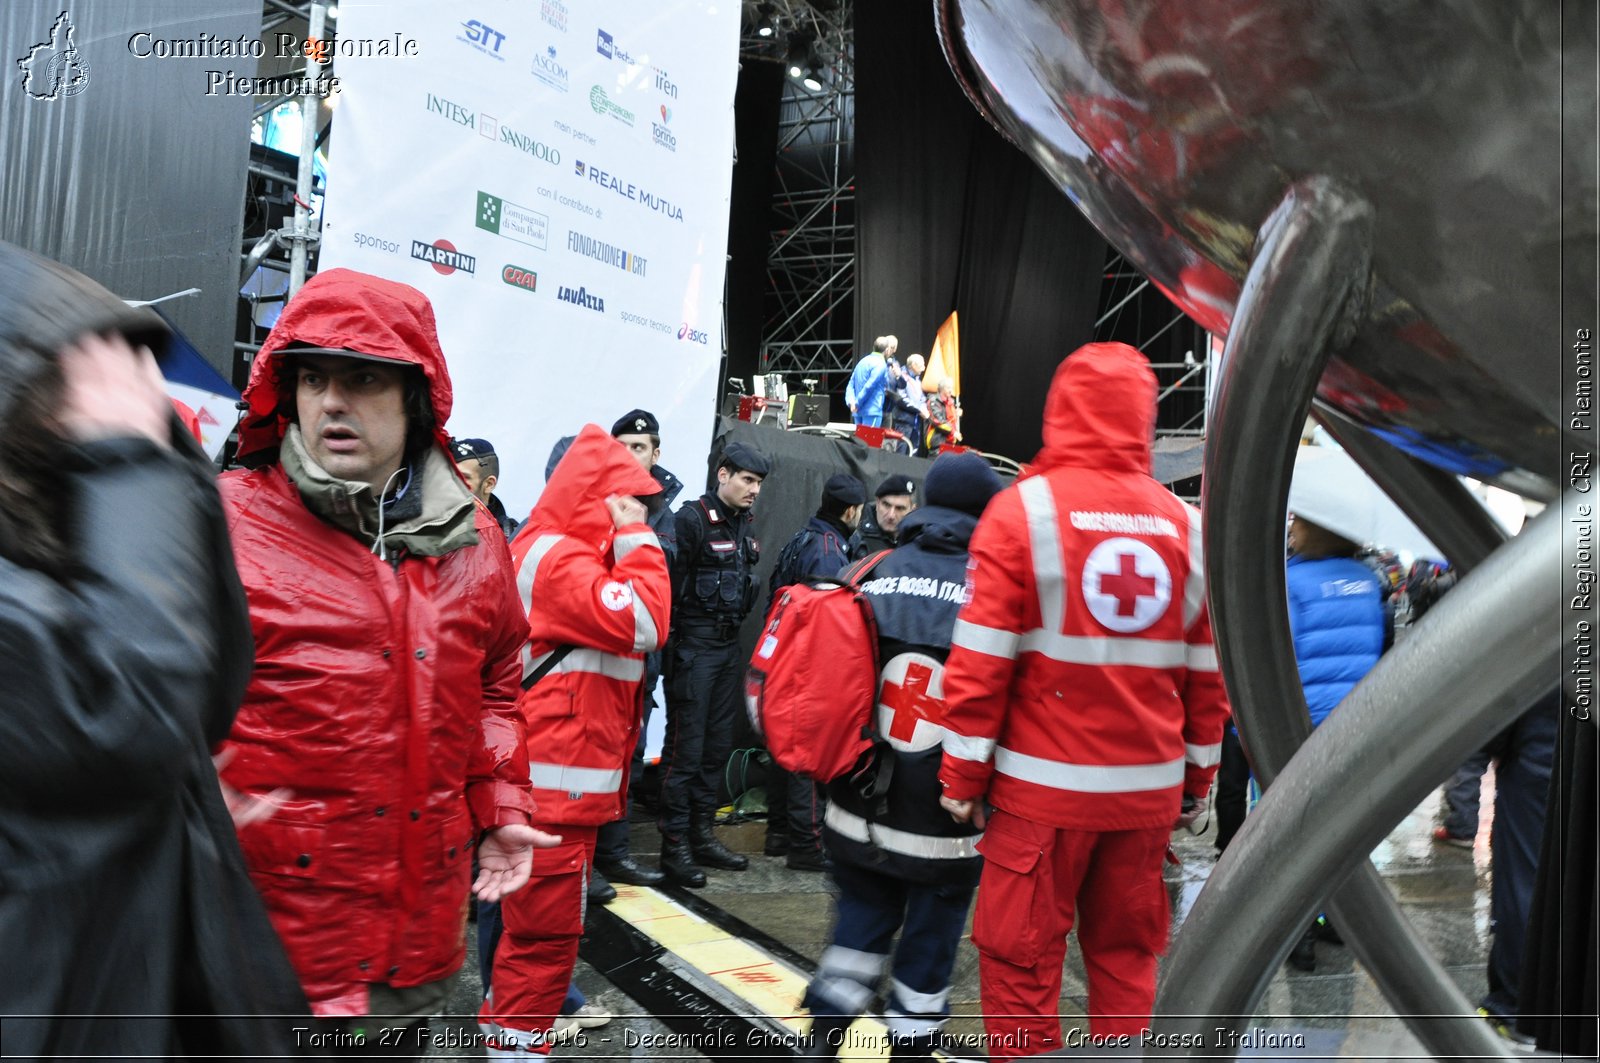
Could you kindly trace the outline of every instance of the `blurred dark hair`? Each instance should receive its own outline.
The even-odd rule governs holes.
[[[55,413],[63,402],[65,385],[59,363],[52,357],[46,367],[16,388],[0,438],[0,555],[23,567],[38,571],[65,583],[80,574],[68,544],[68,501],[56,471],[67,443],[55,425]]]

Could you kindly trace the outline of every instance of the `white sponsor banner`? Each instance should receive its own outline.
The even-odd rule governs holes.
[[[423,0],[345,0],[339,6],[336,72],[339,80],[320,268],[347,267],[410,283],[431,297],[454,385],[456,402],[447,427],[455,435],[489,439],[502,459],[498,494],[519,520],[536,501],[551,446],[589,421],[606,428],[634,407],[655,412],[662,425],[664,465],[679,472],[696,495],[714,421],[722,343],[722,301],[732,161],[739,9],[735,0],[489,0],[445,4]]]

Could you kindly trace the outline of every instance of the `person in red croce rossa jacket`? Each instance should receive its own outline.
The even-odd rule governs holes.
[[[979,951],[982,1004],[993,1059],[1032,1055],[1060,1047],[1059,999],[1066,934],[1076,925],[1088,978],[1090,1031],[1096,1035],[1135,1034],[1148,1026],[1155,993],[1156,960],[1168,943],[1168,908],[1160,872],[1171,830],[1200,814],[1219,760],[1222,729],[1229,712],[1211,636],[1203,574],[1199,515],[1149,476],[1157,382],[1143,354],[1122,343],[1083,346],[1059,366],[1046,401],[1043,448],[1027,475],[990,502],[972,538],[967,602],[956,625],[943,686],[948,700],[940,801],[958,821],[988,821],[980,850],[985,856],[972,936]]]
[[[548,1055],[555,1023],[575,965],[598,828],[621,817],[643,710],[644,655],[661,647],[669,626],[672,586],[662,545],[648,524],[645,500],[660,495],[661,485],[618,440],[596,425],[587,425],[560,460],[538,502],[511,545],[529,633],[523,661],[525,689],[518,700],[526,724],[530,775],[537,805],[536,824],[564,839],[559,847],[538,853],[529,886],[502,902],[503,932],[495,949],[491,988],[479,1014],[487,1047],[497,1059]],[[564,651],[543,676],[536,670]]]

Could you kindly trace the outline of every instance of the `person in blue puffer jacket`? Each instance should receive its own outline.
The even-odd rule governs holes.
[[[1384,648],[1384,617],[1382,595],[1377,579],[1368,567],[1354,558],[1360,546],[1323,527],[1297,516],[1292,520],[1288,536],[1290,555],[1287,565],[1289,611],[1295,654],[1313,727],[1317,726],[1374,665]]]
[[[1288,537],[1289,555],[1286,572],[1290,623],[1296,659],[1312,726],[1317,727],[1375,664],[1385,644],[1385,612],[1379,580],[1368,566],[1355,559],[1359,545],[1320,525],[1297,516],[1291,521]],[[1340,940],[1326,920],[1315,920],[1290,955],[1291,964],[1301,970],[1314,970],[1314,943],[1319,937],[1336,943]]]

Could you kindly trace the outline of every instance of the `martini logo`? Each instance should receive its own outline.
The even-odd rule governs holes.
[[[581,287],[577,289],[564,286],[558,288],[557,300],[570,303],[589,310],[604,313],[604,302],[602,298],[587,292],[586,288]]]
[[[89,80],[89,68],[74,44],[74,28],[68,12],[63,11],[51,25],[48,39],[34,45],[16,63],[22,74],[22,89],[27,96],[36,100],[52,101],[77,95],[87,87]]]
[[[531,292],[535,292],[537,288],[537,275],[535,271],[507,263],[503,268],[500,275],[503,283]]]
[[[564,93],[568,91],[569,81],[569,70],[558,61],[557,49],[553,46],[547,46],[545,53],[535,55],[532,60],[531,73],[537,80],[558,91]]]
[[[435,271],[442,275],[449,275],[459,270],[468,274],[475,274],[476,257],[459,252],[449,240],[439,239],[429,243],[413,240],[411,247],[411,257],[430,264]]]
[[[609,116],[631,128],[635,123],[635,115],[612,100],[602,86],[597,84],[592,86],[590,94],[590,104],[593,111],[597,114],[604,116]]]
[[[695,329],[685,322],[680,327],[678,331],[678,338],[682,341],[693,342],[703,345],[709,344],[707,331]]]
[[[547,250],[548,215],[503,200],[480,190],[477,194],[477,209],[475,224],[479,228],[542,250]]]
[[[1084,563],[1081,584],[1082,594],[1091,614],[1104,628],[1121,633],[1132,633],[1148,629],[1165,614],[1172,600],[1172,580],[1169,568],[1159,554],[1145,542],[1132,538],[1118,537],[1103,541],[1090,552]]]

